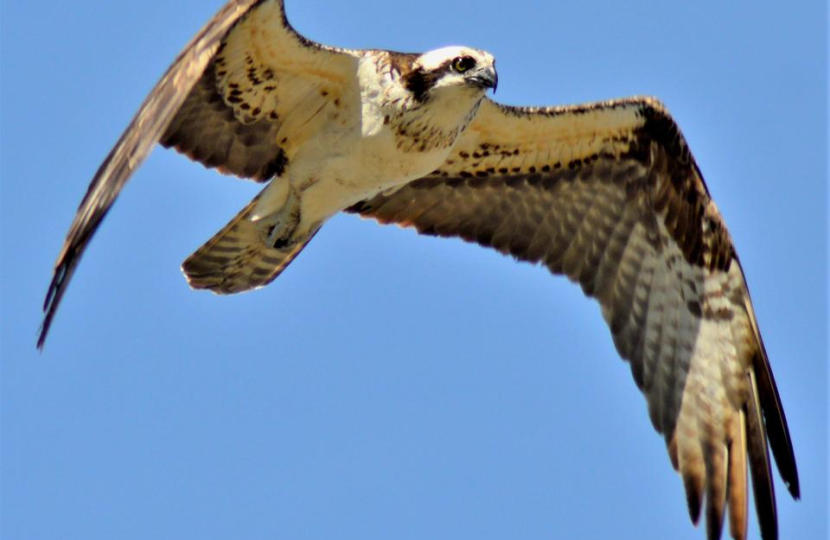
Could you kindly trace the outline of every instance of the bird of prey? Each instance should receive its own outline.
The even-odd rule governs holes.
[[[343,211],[415,229],[424,234],[461,238],[566,275],[599,303],[619,354],[630,363],[635,381],[645,395],[652,424],[664,437],[671,463],[683,480],[691,519],[696,523],[704,510],[708,539],[720,538],[726,514],[733,539],[746,538],[749,475],[763,538],[777,538],[776,508],[768,447],[792,496],[799,498],[798,475],[788,428],[735,247],[682,134],[665,108],[653,98],[630,98],[573,106],[537,108],[502,106],[485,95],[498,86],[495,59],[486,52],[466,47],[446,47],[422,54],[333,48],[305,39],[288,24],[282,0],[231,0],[198,32],[159,81],[95,175],[65,239],[46,298],[38,347],[42,347],[61,299],[89,241],[128,179],[158,142],[216,170],[266,184],[263,190],[228,224],[183,262],[182,269],[191,287],[227,295],[268,285],[288,266],[332,215]]]

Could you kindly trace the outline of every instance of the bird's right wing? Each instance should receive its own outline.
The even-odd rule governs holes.
[[[691,518],[697,523],[705,499],[708,538],[720,537],[724,514],[728,512],[732,537],[742,539],[746,536],[747,470],[748,460],[763,537],[768,540],[777,536],[775,501],[767,447],[769,441],[782,475],[793,495],[798,497],[798,478],[787,425],[754,315],[744,276],[724,223],[676,124],[657,101],[647,98],[634,98],[570,107],[532,108],[504,107],[487,99],[445,163],[436,171],[391,193],[380,194],[349,209],[382,222],[414,227],[423,234],[463,238],[525,261],[541,263],[554,273],[566,275],[599,302],[619,353],[630,362],[634,378],[647,400],[652,423],[665,438],[671,461],[684,480]]]
[[[327,47],[304,38],[288,24],[282,0],[231,0],[204,26],[184,49],[152,90],[127,128],[95,174],[72,223],[56,263],[44,304],[45,314],[36,345],[42,348],[57,308],[88,243],[125,184],[158,142],[171,146],[208,166],[243,177],[262,180],[281,174],[289,165],[292,153],[316,126],[338,115],[345,115],[343,108],[354,101],[358,52]]]

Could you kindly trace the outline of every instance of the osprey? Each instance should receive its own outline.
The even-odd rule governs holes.
[[[725,513],[734,539],[747,537],[747,476],[751,476],[762,534],[767,539],[778,536],[769,447],[792,497],[799,498],[798,476],[787,424],[751,303],[744,275],[728,232],[679,129],[664,107],[653,98],[631,98],[574,106],[538,108],[502,106],[485,96],[498,85],[494,58],[486,52],[466,47],[448,47],[421,54],[334,48],[315,43],[296,33],[287,21],[281,0],[231,0],[195,36],[160,80],[95,175],[72,224],[57,260],[46,300],[38,347],[42,347],[61,299],[87,245],[126,182],[157,142],[177,150],[208,167],[267,185],[234,219],[183,262],[182,268],[190,286],[226,295],[270,284],[302,250],[328,218],[341,211],[417,229],[419,233],[462,238],[568,276],[598,301],[620,355],[630,362],[635,381],[645,395],[653,426],[664,436],[671,462],[682,478],[692,521],[697,522],[705,504],[708,539],[720,538]]]

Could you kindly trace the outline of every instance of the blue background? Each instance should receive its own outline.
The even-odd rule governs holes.
[[[554,538],[701,539],[705,533],[689,524],[683,492],[625,363],[619,360],[596,304],[563,279],[459,241],[433,239],[344,215],[332,220],[284,275],[265,290],[229,298],[188,290],[178,265],[255,194],[257,186],[210,172],[172,152],[157,150],[135,176],[94,240],[71,286],[42,355],[33,346],[53,260],[89,179],[170,60],[221,4],[218,0],[7,1],[2,3],[2,281],[2,538],[7,539],[285,538],[292,539]],[[658,95],[676,116],[728,224],[745,267],[756,310],[790,423],[802,480],[803,502],[794,503],[777,483],[782,538],[827,539],[827,7],[821,2],[637,2],[565,1],[538,3],[451,0],[407,2],[296,0],[287,5],[294,26],[311,38],[336,45],[420,51],[457,42],[488,49],[499,59],[499,101],[515,104],[562,104],[639,94]]]

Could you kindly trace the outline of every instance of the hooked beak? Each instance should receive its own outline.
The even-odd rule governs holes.
[[[487,67],[479,71],[469,80],[483,89],[492,89],[495,95],[498,83],[498,75],[494,67]]]

